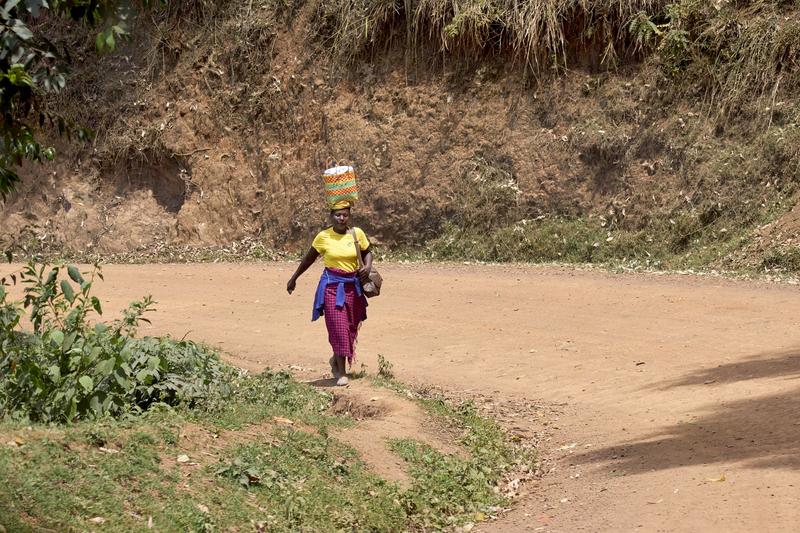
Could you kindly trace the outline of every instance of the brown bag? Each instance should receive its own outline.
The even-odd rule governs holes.
[[[363,291],[366,297],[371,298],[379,295],[383,279],[374,266],[372,266],[369,271],[366,277],[361,279]],[[360,269],[364,267],[360,245],[354,228],[349,231],[354,240],[359,268]]]

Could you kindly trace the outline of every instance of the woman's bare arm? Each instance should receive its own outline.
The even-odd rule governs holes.
[[[363,279],[367,276],[372,266],[373,260],[373,256],[371,247],[362,251],[362,256],[363,268],[359,269],[359,277]]]
[[[304,272],[310,268],[319,256],[319,252],[315,249],[312,246],[306,253],[297,268],[295,272],[291,277],[287,284],[287,291],[290,295],[295,289],[297,280]]]

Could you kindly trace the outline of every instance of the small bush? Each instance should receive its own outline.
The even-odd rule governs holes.
[[[800,272],[800,247],[795,246],[784,249],[773,249],[766,254],[762,261],[762,268],[769,270],[773,270],[787,272]]]
[[[30,263],[18,277],[25,287],[23,301],[9,300],[5,278],[0,285],[0,418],[26,419],[43,422],[67,422],[146,410],[155,403],[192,406],[211,398],[230,394],[230,379],[224,379],[236,372],[222,363],[210,348],[188,341],[177,341],[170,338],[135,338],[138,324],[149,321],[143,315],[152,310],[153,302],[150,296],[133,303],[123,312],[123,318],[111,323],[89,324],[90,313],[102,314],[102,308],[98,299],[90,294],[95,279],[103,279],[98,266],[88,273],[82,273],[74,266],[57,265],[49,268]],[[27,308],[32,331],[21,330],[20,323]]]
[[[385,378],[390,379],[394,378],[393,364],[381,355],[379,353],[378,358],[378,375]]]

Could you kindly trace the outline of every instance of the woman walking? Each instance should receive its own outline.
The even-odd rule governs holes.
[[[330,212],[332,226],[318,233],[298,267],[287,283],[287,290],[290,295],[295,289],[297,280],[321,255],[325,266],[315,295],[312,317],[312,322],[324,315],[333,355],[330,360],[331,371],[337,384],[341,386],[347,385],[346,364],[352,365],[355,355],[355,348],[360,322],[366,319],[367,300],[363,293],[361,279],[365,279],[372,265],[373,259],[368,239],[360,228],[349,228],[352,202],[344,201],[333,205]],[[358,251],[362,256],[363,267],[359,268]]]

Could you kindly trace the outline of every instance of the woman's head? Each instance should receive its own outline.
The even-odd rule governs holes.
[[[346,231],[349,226],[349,221],[351,213],[351,208],[348,206],[335,209],[335,208],[331,210],[330,214],[334,229],[340,232]]]

